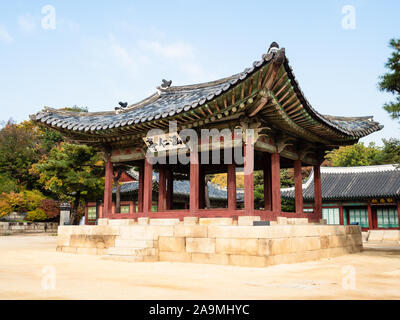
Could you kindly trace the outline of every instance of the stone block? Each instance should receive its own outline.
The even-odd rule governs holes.
[[[318,250],[321,248],[320,237],[294,237],[296,238],[291,238],[291,252],[302,252],[307,251]]]
[[[218,225],[216,226],[223,225],[232,225],[233,223],[233,218],[200,218],[199,220],[199,224],[202,225]]]
[[[320,247],[321,249],[325,249],[329,248],[329,236],[320,236]]]
[[[159,250],[161,251],[176,252],[184,252],[185,250],[185,238],[183,237],[170,237],[160,236],[159,239]]]
[[[62,252],[65,253],[77,253],[77,248],[75,247],[62,247]]]
[[[135,220],[136,219],[109,219],[108,224],[108,225],[113,226],[127,226],[134,225],[136,223]]]
[[[149,240],[143,240],[125,239],[116,239],[115,242],[115,247],[121,247],[140,248],[152,248],[156,247],[157,241]]]
[[[192,261],[191,256],[193,254],[186,252],[174,252],[164,251],[160,251],[159,254],[159,261],[179,262],[190,262]]]
[[[369,234],[368,241],[377,241],[381,242],[383,240],[384,232],[383,230],[369,230]]]
[[[247,239],[237,238],[233,239],[217,238],[215,244],[216,242],[215,253],[230,254],[257,255],[258,251],[258,239]]]
[[[157,225],[150,225],[146,227],[146,232],[153,234],[157,236],[161,236],[172,237],[174,234],[174,227],[176,226],[170,225],[163,225],[165,226]]]
[[[330,236],[328,237],[329,247],[330,248],[344,247],[347,245],[346,240],[347,240],[346,235],[339,235],[335,236]]]
[[[151,220],[147,217],[140,217],[142,218],[138,218],[137,221],[139,225],[145,225],[149,224],[149,220]]]
[[[258,242],[258,251],[257,255],[260,256],[269,256],[271,253],[271,248],[270,250],[271,245],[270,241],[272,241],[269,239],[259,239]]]
[[[150,219],[150,220],[149,224],[152,225],[159,226],[163,226],[168,225],[166,226],[172,225],[176,225],[180,223],[180,220],[178,219]]]
[[[327,220],[325,219],[320,219],[319,223],[323,225],[327,225]]]
[[[308,224],[306,225],[300,224],[302,225],[295,225],[291,226],[290,232],[291,233],[286,236],[295,237],[314,237],[319,236],[319,231],[318,233],[317,225]]]
[[[56,248],[56,252],[62,252],[63,246],[58,245]]]
[[[174,226],[174,233],[173,235],[177,237],[182,237],[201,238],[206,238],[208,233],[208,226],[204,225],[186,224],[182,224],[184,225],[178,225]]]
[[[382,240],[385,242],[396,242],[400,240],[400,230],[385,230],[383,234],[383,236]]]
[[[58,234],[57,237],[57,245],[60,246],[69,246],[70,244],[70,235],[66,234]]]
[[[93,255],[97,255],[97,248],[84,248],[78,247],[77,249],[77,253],[80,254]]]
[[[253,267],[264,267],[267,265],[267,261],[265,257],[261,256],[249,255],[239,255],[231,254],[233,255],[229,255],[229,264],[232,265],[240,266]]]
[[[253,226],[253,221],[260,221],[261,219],[261,217],[259,216],[239,216],[238,219],[238,225],[241,226]]]
[[[74,235],[74,234],[70,236],[69,245],[73,247],[94,248],[106,248],[114,246],[115,242],[115,236],[111,235],[83,235],[85,234],[78,235]]]
[[[186,238],[186,250],[187,252],[206,253],[215,253],[216,251],[216,240],[212,238]]]
[[[184,217],[183,222],[185,224],[189,225],[198,224],[199,220],[199,218],[197,217]]]
[[[280,238],[278,239],[270,239],[269,246],[270,244],[270,255],[277,255],[290,253],[292,252],[291,247],[291,239],[289,238]]]
[[[287,217],[277,217],[277,224],[288,224],[288,220]]]
[[[193,252],[191,256],[192,258],[192,263],[200,263],[211,264],[228,265],[229,263],[229,255],[225,254],[218,254],[214,253],[210,254],[206,253],[197,253]]]
[[[99,226],[103,226],[108,225],[108,223],[109,219],[107,218],[101,218],[99,219],[98,220],[98,224]]]

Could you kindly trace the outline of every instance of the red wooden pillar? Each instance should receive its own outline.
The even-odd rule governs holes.
[[[251,138],[248,138],[245,147],[244,157],[245,155],[244,164],[244,209],[246,214],[250,215],[254,215],[254,147],[251,142]]]
[[[112,214],[112,197],[113,177],[114,173],[113,172],[113,165],[111,161],[110,156],[108,156],[105,166],[105,179],[104,200],[104,209],[102,213],[102,218],[106,218],[107,216]]]
[[[191,151],[190,156],[190,199],[189,204],[190,202],[190,213],[191,215],[195,215],[198,211],[199,207],[199,159],[198,152],[196,151]]]
[[[340,225],[344,225],[344,214],[343,203],[340,203],[339,210],[339,223]]]
[[[199,170],[199,207],[200,209],[204,209],[205,207],[205,174],[204,167],[200,165]]]
[[[274,152],[276,153],[271,154],[271,177],[272,183],[271,181],[272,189],[272,211],[276,213],[280,213],[281,211],[281,202],[280,181],[280,156],[278,152]]]
[[[161,164],[159,166],[159,185],[158,204],[158,212],[165,211],[166,203],[166,169],[165,165]]]
[[[172,170],[168,168],[166,173],[167,175],[167,182],[166,201],[166,209],[168,210],[172,210],[173,208],[173,174]]]
[[[398,212],[398,216],[399,228],[400,230],[400,200],[397,205]]]
[[[139,176],[138,195],[137,202],[138,206],[138,212],[143,212],[143,208],[144,190],[144,163],[142,163],[139,168]]]
[[[144,192],[143,201],[143,213],[147,214],[151,212],[152,210],[152,163],[147,159],[145,159],[144,164],[144,189],[143,194]]]
[[[369,230],[373,230],[373,224],[372,209],[371,205],[368,201],[368,216]]]
[[[228,198],[228,211],[232,211],[236,210],[236,169],[235,164],[228,164],[227,167],[227,178]]]
[[[263,170],[264,186],[264,210],[272,211],[272,190],[271,169],[271,158],[269,153],[264,153],[264,166]]]
[[[301,171],[302,169],[302,165],[301,160],[294,160],[294,172],[295,192],[295,209],[297,214],[303,214],[303,200],[302,181],[302,175]]]
[[[322,197],[321,180],[320,165],[315,165],[314,167],[313,165],[314,175],[314,213],[317,219],[322,219]]]

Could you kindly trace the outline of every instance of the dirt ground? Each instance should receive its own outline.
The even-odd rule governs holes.
[[[106,260],[98,256],[68,254],[56,252],[56,237],[47,235],[0,236],[0,299],[400,299],[400,245],[369,245],[360,253],[312,262],[273,266],[265,268],[252,268],[215,265],[161,262],[153,263],[135,263]]]

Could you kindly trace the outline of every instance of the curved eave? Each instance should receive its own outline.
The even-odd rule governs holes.
[[[177,119],[179,127],[194,127],[198,126],[240,114],[260,115],[280,129],[285,130],[311,141],[318,141],[328,144],[342,144],[356,141],[360,138],[382,128],[377,122],[373,122],[371,117],[359,117],[355,118],[320,115],[309,103],[302,92],[285,55],[285,50],[274,47],[258,61],[254,61],[252,68],[247,68],[241,73],[215,81],[194,85],[164,88],[158,88],[158,92],[140,102],[118,111],[85,113],[75,113],[48,108],[30,117],[35,121],[57,130],[76,141],[88,144],[111,142],[115,139],[119,139],[125,135],[140,135],[152,128],[168,128],[168,121]],[[259,104],[264,99],[264,105]],[[180,99],[185,101],[180,104]]]

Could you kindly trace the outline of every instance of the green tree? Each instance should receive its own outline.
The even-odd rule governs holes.
[[[386,111],[390,114],[393,119],[400,119],[400,39],[390,39],[389,45],[393,50],[392,55],[388,59],[385,65],[385,67],[390,70],[387,73],[380,77],[380,81],[378,84],[380,90],[391,93],[395,96],[395,101],[387,103],[383,106]]]
[[[50,154],[44,156],[39,162],[33,165],[31,171],[39,176],[39,182],[58,199],[63,200],[74,199],[73,203],[71,217],[71,221],[74,222],[76,217],[81,200],[95,199],[101,197],[104,189],[104,162],[94,148],[84,145],[78,145],[63,142],[51,149]]]
[[[33,175],[28,172],[30,167],[40,159],[45,152],[42,146],[39,134],[30,127],[25,125],[17,125],[10,120],[0,131],[0,174],[16,181],[21,187],[31,188],[35,187],[36,179]]]
[[[400,139],[392,138],[388,139],[382,139],[384,145],[380,154],[378,155],[377,160],[378,164],[391,164],[400,163]]]
[[[378,164],[378,157],[381,152],[380,148],[371,142],[367,147],[362,142],[353,145],[340,147],[340,148],[328,152],[325,158],[329,161],[332,166],[341,166],[345,167],[352,166],[364,166]]]

